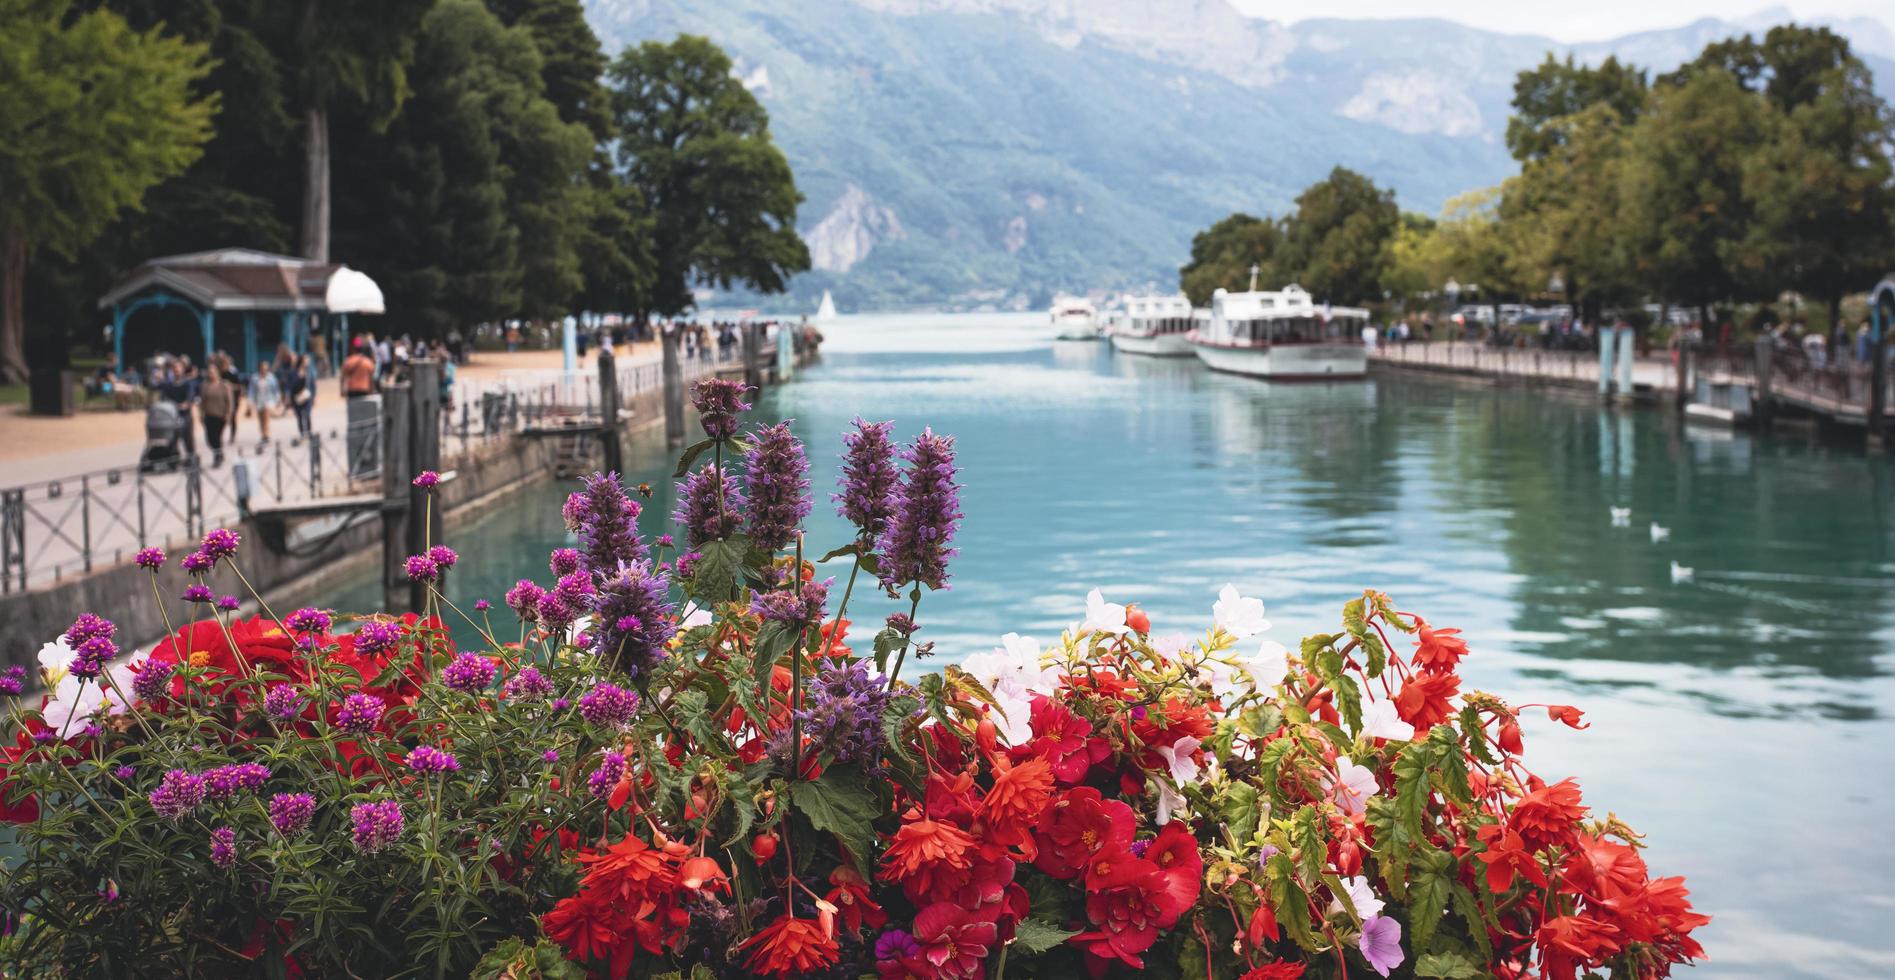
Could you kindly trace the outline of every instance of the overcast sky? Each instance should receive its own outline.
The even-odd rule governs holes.
[[[1360,18],[1440,17],[1491,30],[1545,35],[1567,42],[1605,39],[1636,31],[1678,26],[1709,15],[1736,20],[1766,9],[1787,7],[1794,16],[1871,16],[1895,31],[1895,3],[1890,0],[1812,0],[1805,2],[1720,3],[1715,0],[1582,0],[1554,3],[1513,0],[1329,0],[1319,3],[1308,0],[1230,0],[1235,6],[1249,14],[1286,22],[1319,17]]]

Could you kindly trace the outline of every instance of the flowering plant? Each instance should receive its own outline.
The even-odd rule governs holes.
[[[1460,685],[1461,638],[1371,592],[1345,606],[1339,632],[1308,637],[1293,652],[1266,640],[1263,604],[1226,587],[1199,637],[1156,634],[1145,611],[1089,595],[1083,618],[1049,646],[1009,633],[996,650],[905,679],[903,665],[931,654],[919,608],[926,591],[946,587],[959,511],[952,439],[926,431],[899,451],[888,423],[859,422],[847,437],[837,510],[856,527],[846,583],[817,579],[798,529],[811,508],[806,454],[787,423],[742,433],[742,388],[708,381],[696,392],[708,438],[686,455],[677,520],[685,551],[638,532],[639,507],[612,475],[594,476],[563,508],[577,544],[549,556],[550,587],[525,578],[506,594],[507,626],[455,610],[438,589],[455,556],[444,547],[413,563],[430,601],[416,613],[344,621],[322,609],[242,619],[215,602],[146,657],[118,666],[110,622],[83,616],[47,656],[49,696],[20,708],[0,787],[23,853],[0,894],[15,932],[0,942],[9,959],[77,972],[225,972],[274,968],[321,975],[962,977],[1072,973],[1279,980],[1302,976],[1655,977],[1701,954],[1681,879],[1649,877],[1637,836],[1615,818],[1593,819],[1573,781],[1545,782],[1522,764],[1523,709]],[[183,564],[194,590],[239,573],[237,535],[219,531]],[[909,601],[870,637],[852,644],[847,608],[858,586]],[[1577,708],[1549,706],[1551,719],[1583,728]]]

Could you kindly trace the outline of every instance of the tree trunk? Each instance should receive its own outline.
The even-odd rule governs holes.
[[[28,379],[29,370],[24,351],[23,291],[26,256],[26,242],[15,231],[7,231],[0,259],[0,378],[9,383],[25,383]]]
[[[305,112],[306,130],[305,144],[306,166],[306,180],[304,189],[302,223],[302,253],[304,257],[323,263],[329,262],[330,242],[330,150],[326,111],[313,105]]]

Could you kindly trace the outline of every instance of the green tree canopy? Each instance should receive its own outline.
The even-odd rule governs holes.
[[[532,36],[541,57],[545,96],[557,109],[563,122],[583,124],[596,141],[607,137],[611,119],[603,78],[608,61],[597,37],[586,20],[584,7],[580,0],[487,0],[487,6],[508,26],[524,27]]]
[[[650,231],[655,268],[642,310],[673,316],[693,306],[692,284],[729,288],[740,283],[765,294],[783,291],[788,276],[810,268],[809,252],[795,228],[796,209],[802,200],[786,158],[770,137],[767,112],[732,74],[729,56],[706,38],[683,34],[670,43],[650,42],[626,49],[610,69],[615,165],[620,179],[637,190],[652,216]]]
[[[195,94],[192,87],[210,71],[206,47],[153,30],[135,31],[121,15],[99,9],[73,16],[66,0],[0,0],[0,107],[0,279],[0,373],[13,381],[25,377],[23,293],[27,255],[43,247],[70,257],[89,244],[120,212],[138,207],[149,189],[192,164],[209,136],[217,99]]]
[[[1539,67],[1520,72],[1515,81],[1511,115],[1505,135],[1507,146],[1515,158],[1524,162],[1547,156],[1566,136],[1568,131],[1559,125],[1560,120],[1603,102],[1622,119],[1630,122],[1642,112],[1648,87],[1645,72],[1610,57],[1596,67],[1576,64],[1571,54],[1562,63],[1549,53]]]
[[[1219,288],[1236,291],[1247,288],[1253,266],[1258,269],[1258,282],[1266,288],[1282,285],[1283,275],[1276,264],[1283,246],[1284,233],[1280,222],[1236,212],[1193,236],[1189,262],[1180,269],[1180,288],[1195,307],[1208,306],[1212,295]]]
[[[1542,131],[1554,136],[1544,155],[1523,163],[1520,174],[1504,183],[1499,214],[1509,226],[1512,278],[1534,290],[1558,278],[1570,303],[1595,319],[1605,304],[1624,302],[1638,295],[1630,270],[1621,183],[1625,165],[1625,122],[1611,103],[1599,102],[1547,125]]]
[[[1400,213],[1391,190],[1382,189],[1362,175],[1338,165],[1325,179],[1308,187],[1296,198],[1297,210],[1287,223],[1288,268],[1300,278],[1301,284],[1313,294],[1341,304],[1359,302],[1380,298],[1383,273],[1388,261],[1388,246],[1397,228]]]

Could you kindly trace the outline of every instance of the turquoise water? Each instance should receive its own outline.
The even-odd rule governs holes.
[[[1528,758],[1543,776],[1577,775],[1596,810],[1611,809],[1649,835],[1653,873],[1688,875],[1698,906],[1718,918],[1699,934],[1713,958],[1697,976],[1895,975],[1895,848],[1888,839],[1895,751],[1891,535],[1895,520],[1889,463],[1845,447],[1682,427],[1661,411],[1606,411],[1586,397],[1388,377],[1346,386],[1278,386],[1205,372],[1197,363],[1114,356],[1106,344],[1052,343],[1037,316],[847,318],[828,332],[822,363],[762,399],[758,419],[792,418],[812,447],[819,490],[833,485],[838,436],[855,414],[956,434],[967,490],[952,591],[925,598],[919,619],[946,661],[991,645],[1010,629],[1048,641],[1081,616],[1088,588],[1147,607],[1156,631],[1197,632],[1226,580],[1266,601],[1279,641],[1336,627],[1340,604],[1367,586],[1388,590],[1402,608],[1467,631],[1469,684],[1518,702],[1576,703],[1595,727],[1574,732],[1529,714]],[[544,553],[567,542],[556,509],[566,487],[551,485],[455,534],[464,558],[450,585],[456,599],[493,598],[522,574],[546,580]],[[645,527],[655,534],[674,503],[663,452],[634,452],[631,479],[655,485]],[[844,540],[845,526],[820,506],[809,537],[817,554]],[[324,598],[345,609],[374,606],[380,592],[369,584]],[[859,591],[851,619],[878,619],[896,605],[863,603]],[[1609,506],[1632,507],[1631,527],[1612,527]],[[1671,561],[1696,569],[1692,582],[1672,582]],[[1650,522],[1671,528],[1669,541],[1652,543]]]

